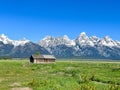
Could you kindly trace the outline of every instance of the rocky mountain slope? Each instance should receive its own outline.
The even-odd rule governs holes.
[[[55,37],[48,36],[38,42],[38,43],[40,46],[45,48],[51,53],[58,57],[68,57],[89,58],[97,58],[114,59],[120,59],[120,42],[115,40],[113,40],[108,36],[103,37],[105,38],[99,38],[95,36],[89,37],[87,36],[85,32],[82,32],[76,39],[72,40],[69,39],[68,36],[59,37],[53,38]]]
[[[30,41],[26,39],[18,40],[12,40],[8,38],[8,37],[3,34],[1,35],[0,36],[0,56],[3,57],[7,57],[22,58],[26,58],[31,56],[29,55],[35,54],[33,53],[40,52],[42,54],[50,54],[45,48],[38,45],[38,44],[31,42]]]
[[[113,40],[108,36],[103,37],[105,38],[101,38],[94,36],[88,37],[85,32],[82,32],[76,39],[72,40],[66,35],[65,35],[62,37],[57,37],[47,36],[41,40],[37,43],[34,43],[29,40],[25,39],[19,40],[12,40],[10,39],[6,36],[4,34],[0,35],[0,56],[20,57],[28,57],[32,54],[36,52],[39,52],[43,54],[52,54],[56,56],[56,57],[67,58],[91,58],[108,59],[120,59],[120,42],[115,40]]]

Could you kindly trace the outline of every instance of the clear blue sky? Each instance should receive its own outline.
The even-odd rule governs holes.
[[[0,0],[0,34],[4,33],[6,35],[10,38],[13,39],[20,39],[24,37],[25,37],[30,40],[35,42],[38,41],[44,37],[48,35],[55,36],[60,36],[67,35],[72,39],[76,38],[82,31],[86,32],[88,36],[90,36],[95,35],[99,37],[103,37],[106,35],[108,35],[115,40],[120,40],[120,1],[118,0]]]

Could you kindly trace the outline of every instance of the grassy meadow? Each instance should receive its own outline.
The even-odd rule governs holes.
[[[0,60],[0,90],[23,90],[21,89],[28,90],[120,90],[120,62],[104,61],[83,61],[85,60],[79,61],[73,61],[66,60],[68,61],[61,60],[63,61],[58,60],[54,63],[48,64],[31,64],[30,65],[29,60]]]

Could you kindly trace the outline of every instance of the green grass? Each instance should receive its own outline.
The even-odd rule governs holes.
[[[28,87],[34,90],[120,90],[120,62],[104,61],[70,61],[72,60],[64,62],[64,60],[49,64],[29,64],[29,61],[27,60],[0,60],[0,90],[10,90],[13,88]]]

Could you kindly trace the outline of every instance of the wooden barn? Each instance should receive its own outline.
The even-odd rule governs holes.
[[[52,55],[31,55],[30,58],[30,63],[44,63],[55,62],[56,58]]]

